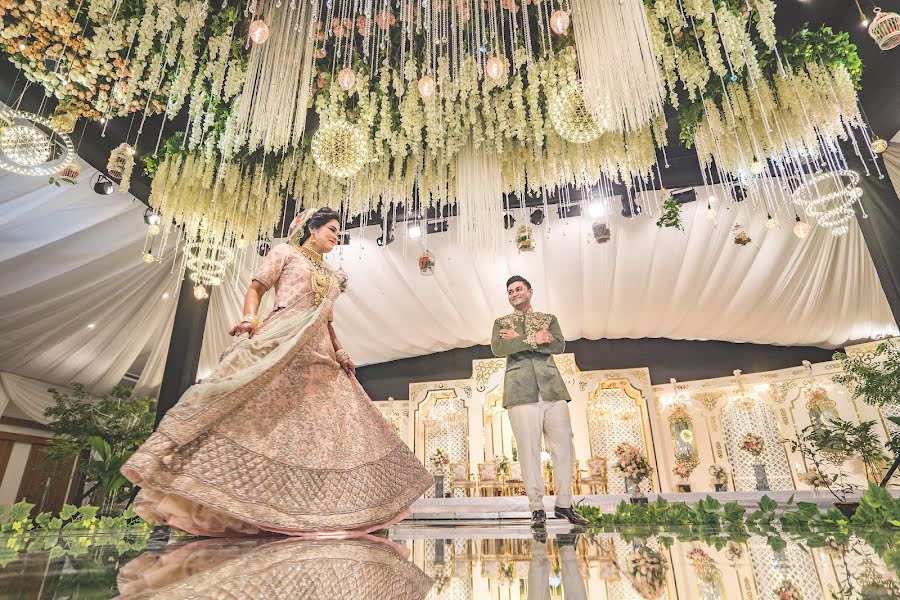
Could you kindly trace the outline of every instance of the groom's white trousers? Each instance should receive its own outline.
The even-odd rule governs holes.
[[[542,435],[546,440],[552,459],[556,500],[556,506],[563,508],[572,506],[573,501],[572,484],[574,467],[573,460],[573,436],[567,402],[563,401],[540,402],[513,406],[508,409],[508,417],[516,440],[525,488],[529,501],[529,511],[544,510],[543,499],[545,488],[540,458]]]

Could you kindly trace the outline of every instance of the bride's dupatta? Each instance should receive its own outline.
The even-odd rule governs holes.
[[[218,422],[262,390],[285,369],[294,355],[301,350],[321,324],[328,320],[341,288],[338,274],[332,273],[327,291],[318,306],[309,306],[309,300],[302,298],[289,306],[272,313],[254,337],[241,340],[227,351],[211,377],[189,388],[174,407],[168,411],[156,431],[169,438],[179,447],[184,446],[204,434]]]

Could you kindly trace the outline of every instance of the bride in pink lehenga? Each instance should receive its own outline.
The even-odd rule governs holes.
[[[306,537],[352,537],[380,529],[408,517],[410,505],[433,483],[433,478],[394,432],[354,377],[355,367],[339,343],[331,325],[333,306],[345,282],[345,275],[333,272],[321,259],[337,242],[339,223],[337,212],[325,208],[305,210],[292,221],[287,242],[274,246],[256,273],[245,298],[243,322],[230,331],[241,338],[226,351],[211,377],[190,388],[164,418],[158,428],[122,468],[123,475],[142,488],[135,502],[135,511],[149,521],[205,536],[253,535],[266,531]],[[263,294],[275,287],[275,308],[259,327],[256,312]]]

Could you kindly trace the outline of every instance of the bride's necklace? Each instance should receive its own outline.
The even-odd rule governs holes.
[[[311,278],[312,289],[315,295],[315,304],[319,305],[324,297],[327,295],[331,280],[331,274],[321,255],[307,247],[297,245],[296,247],[307,260],[311,268],[310,272]]]

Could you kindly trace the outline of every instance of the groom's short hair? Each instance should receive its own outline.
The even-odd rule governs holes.
[[[529,281],[523,277],[519,275],[514,275],[507,280],[506,285],[507,290],[511,284],[518,282],[522,282],[528,289],[533,289]]]

